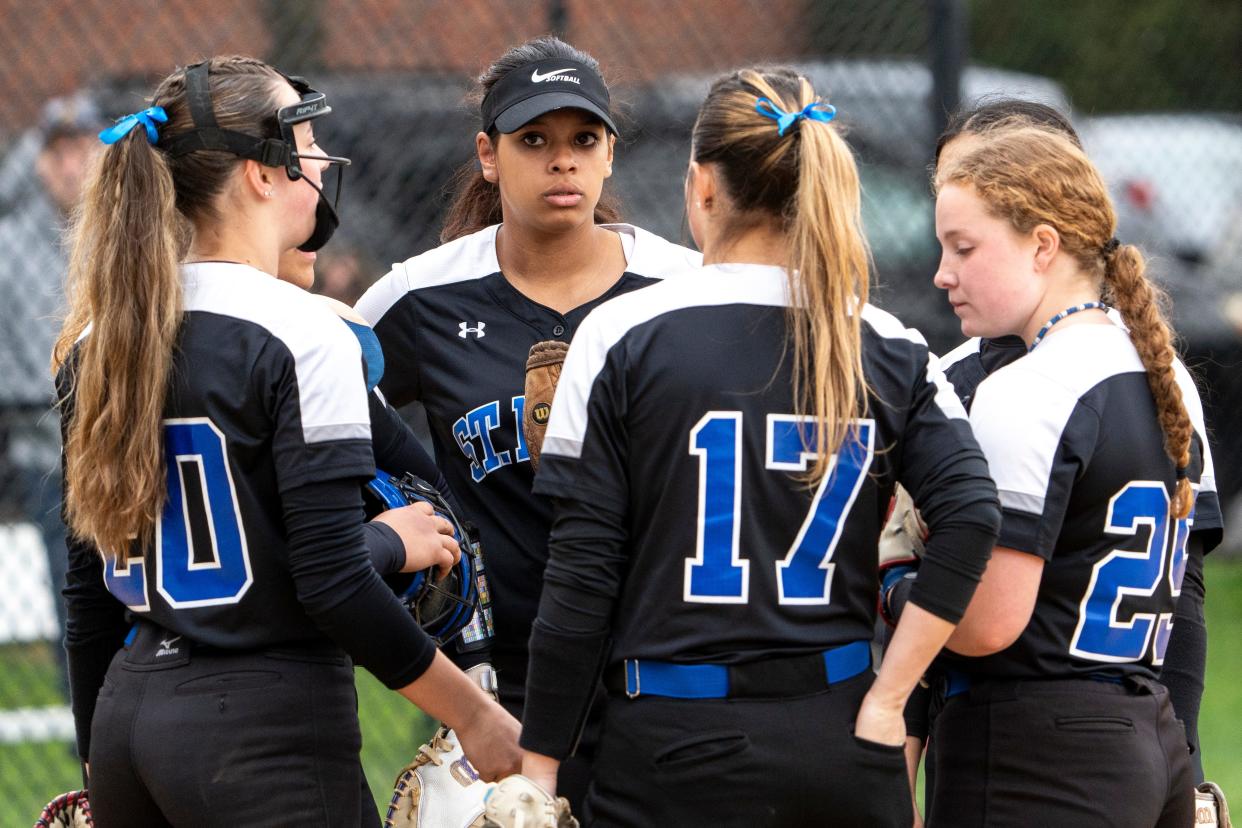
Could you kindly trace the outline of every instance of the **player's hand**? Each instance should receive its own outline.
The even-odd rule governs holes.
[[[405,547],[405,562],[399,571],[406,573],[421,571],[431,566],[437,566],[442,577],[460,560],[461,552],[459,544],[453,536],[453,528],[449,521],[437,515],[429,503],[419,502],[410,505],[385,511],[375,517],[374,521],[384,523],[397,532]]]
[[[518,743],[521,728],[520,723],[497,703],[489,698],[467,722],[455,729],[464,753],[483,781],[491,782],[520,772],[523,752]]]
[[[904,748],[906,736],[904,716],[904,700],[898,703],[877,698],[875,694],[869,692],[864,698],[856,719],[854,734],[857,738],[884,745]]]
[[[557,787],[557,779],[560,762],[550,757],[528,751],[524,755],[522,763],[522,774],[542,787],[551,794],[555,795]]]

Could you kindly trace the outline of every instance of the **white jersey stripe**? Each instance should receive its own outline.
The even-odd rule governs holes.
[[[246,265],[213,262],[182,265],[185,310],[207,312],[243,320],[262,327],[287,347],[295,362],[303,437],[308,444],[338,440],[371,438],[360,345],[345,324],[317,297]]]
[[[404,296],[414,290],[442,286],[485,277],[501,271],[496,252],[496,237],[501,225],[494,225],[444,244],[437,248],[393,265],[389,273],[376,282],[357,303],[356,309],[372,327]],[[641,228],[627,224],[610,224],[602,226],[632,239],[632,243],[623,245],[627,255],[627,271],[640,275],[664,277],[665,273],[698,266],[701,262],[701,255],[664,239]]]
[[[553,410],[543,445],[543,453],[579,458],[587,426],[587,403],[594,381],[604,366],[609,352],[629,330],[666,313],[692,308],[742,304],[781,307],[789,305],[787,271],[777,266],[723,264],[707,266],[669,278],[659,284],[608,301],[592,312],[582,323],[571,346],[554,399]],[[883,311],[866,304],[862,318],[882,337],[926,344],[920,333],[903,326],[897,319]],[[967,416],[949,382],[938,369],[936,358],[929,355],[927,378],[937,385],[936,401],[946,416],[963,419]]]
[[[1033,514],[1042,514],[1053,465],[1065,427],[1083,395],[1113,375],[1145,370],[1125,331],[1115,326],[1076,325],[1048,337],[1032,353],[996,371],[979,385],[969,417],[975,434],[984,452],[1004,506]],[[1086,352],[1092,355],[1090,359],[1080,357]]]

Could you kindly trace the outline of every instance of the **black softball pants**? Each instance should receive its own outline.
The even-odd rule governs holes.
[[[585,826],[662,826],[856,826],[870,828],[911,825],[912,809],[902,749],[864,741],[853,736],[854,719],[874,675],[868,671],[816,693],[792,698],[687,700],[645,695],[634,699],[615,694],[608,696],[601,739],[586,800]]]
[[[1056,826],[1060,828],[1184,828],[1193,824],[1194,788],[1185,730],[1174,714],[1167,689],[1154,680],[1133,677],[1121,684],[1087,679],[984,683],[948,700],[934,723],[936,772],[928,828],[1006,828],[1010,826]]]
[[[183,638],[165,645],[171,635],[142,624],[136,640],[114,658],[102,687],[92,725],[89,790],[95,824],[101,828],[132,826],[377,826],[380,818],[364,784],[359,757],[361,742],[352,664],[342,652],[331,648],[243,653],[195,647]]]

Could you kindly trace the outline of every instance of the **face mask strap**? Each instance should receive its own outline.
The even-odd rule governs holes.
[[[260,138],[235,131],[220,128],[215,116],[209,86],[209,66],[206,61],[188,66],[185,71],[186,94],[194,129],[160,141],[159,146],[173,158],[200,150],[217,150],[254,160],[266,166],[289,168],[294,150],[292,144],[281,139]]]

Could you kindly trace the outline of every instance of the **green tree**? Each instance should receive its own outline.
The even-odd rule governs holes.
[[[1078,110],[1088,112],[1163,110],[1242,110],[1242,4],[1236,0],[1015,0],[971,0],[971,61],[1054,77],[1068,89]]]

